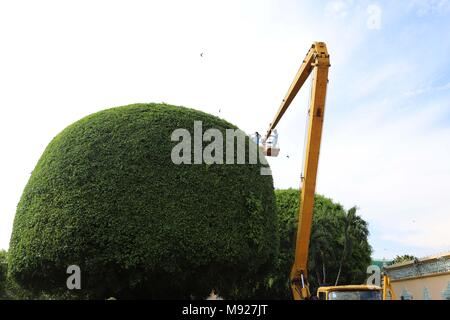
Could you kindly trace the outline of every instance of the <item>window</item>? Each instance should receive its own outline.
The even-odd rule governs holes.
[[[379,290],[347,290],[343,291],[336,291],[330,292],[328,296],[329,300],[382,300],[381,291]]]

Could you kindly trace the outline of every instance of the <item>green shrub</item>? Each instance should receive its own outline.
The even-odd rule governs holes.
[[[7,270],[7,252],[3,250],[0,250],[0,299],[5,299],[6,297],[6,288]]]
[[[393,265],[399,263],[416,260],[418,258],[412,255],[405,254],[403,255],[396,255],[396,257],[387,265]]]
[[[313,294],[319,285],[334,285],[337,275],[344,248],[344,229],[346,213],[342,206],[323,196],[315,195],[314,211],[309,253],[308,269],[310,288]],[[278,259],[274,269],[263,283],[257,282],[254,293],[250,294],[249,298],[292,299],[289,277],[294,259],[294,253],[298,218],[299,196],[299,189],[275,190],[277,208],[280,242]],[[368,242],[368,236],[367,223],[358,216],[356,216],[355,228],[350,228],[351,248],[347,250],[342,269],[339,284],[362,284],[366,278],[366,269],[370,262],[371,248]]]
[[[187,128],[193,135],[193,121],[203,121],[203,129],[216,128],[225,134],[225,129],[236,127],[216,117],[191,109],[162,104],[136,104],[105,110],[88,116],[66,128],[51,141],[38,162],[26,186],[17,209],[10,246],[9,267],[14,280],[26,289],[62,297],[95,298],[174,298],[205,297],[213,288],[222,296],[235,296],[236,289],[249,279],[260,280],[271,267],[277,252],[277,234],[275,204],[272,177],[260,175],[261,164],[227,165],[212,164],[176,165],[171,162],[171,151],[178,141],[171,141],[171,133],[178,128]],[[66,293],[67,267],[73,264],[81,267],[82,290]]]

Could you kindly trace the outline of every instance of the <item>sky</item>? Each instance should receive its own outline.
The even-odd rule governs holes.
[[[8,249],[16,206],[33,169],[48,143],[68,125],[92,113],[106,108],[140,102],[162,102],[195,108],[224,118],[248,133],[265,132],[305,55],[314,41],[326,41],[331,61],[325,118],[316,191],[349,208],[356,205],[361,216],[369,222],[370,240],[376,258],[389,258],[403,254],[412,254],[420,257],[450,250],[450,83],[450,0],[353,1],[349,0],[310,1],[270,0],[238,1],[170,1],[47,1],[0,1],[0,248]],[[300,182],[306,115],[310,86],[308,81],[278,125],[280,157],[269,159],[276,188],[298,187]]]

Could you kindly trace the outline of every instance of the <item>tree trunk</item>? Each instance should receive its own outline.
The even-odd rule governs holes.
[[[337,286],[339,281],[340,276],[342,268],[346,253],[347,249],[347,245],[345,243],[342,256],[340,261],[339,268],[335,283],[335,286]]]
[[[335,286],[337,286],[339,279],[341,271],[342,265],[342,264],[341,262],[339,268],[335,283]]]
[[[322,260],[322,269],[323,279],[323,283],[327,282],[326,281],[326,272],[325,261],[323,252],[321,252]]]
[[[323,282],[322,281],[320,277],[320,273],[319,270],[316,269],[316,275],[319,286],[322,285]]]

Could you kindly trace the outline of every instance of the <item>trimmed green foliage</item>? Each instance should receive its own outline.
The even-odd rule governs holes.
[[[312,294],[320,284],[334,285],[336,280],[340,264],[342,261],[342,269],[339,279],[339,284],[362,284],[366,278],[366,269],[370,262],[371,247],[368,242],[368,234],[367,223],[359,216],[354,217],[345,238],[346,219],[347,214],[341,205],[321,195],[315,195],[314,214],[309,253],[308,269],[310,286]],[[299,190],[289,189],[285,190],[275,190],[278,215],[280,243],[278,260],[273,272],[265,281],[264,285],[258,283],[256,292],[250,296],[251,298],[284,299],[291,299],[292,297],[289,281],[289,277],[294,259],[295,238],[297,229],[299,198]],[[344,245],[348,241],[345,252]]]
[[[171,150],[178,142],[171,142],[171,133],[178,128],[187,128],[193,136],[193,121],[203,121],[203,129],[216,128],[225,134],[225,129],[236,127],[218,118],[196,110],[162,104],[136,104],[102,111],[86,117],[68,127],[52,140],[41,157],[28,182],[17,209],[10,246],[9,263],[10,273],[19,284],[29,289],[67,297],[66,280],[66,268],[73,264],[80,266],[82,273],[82,290],[71,292],[81,298],[174,298],[205,297],[213,288],[222,296],[232,295],[243,281],[248,279],[261,280],[274,261],[277,250],[277,238],[275,204],[272,176],[260,176],[261,164],[229,165],[174,165],[171,160]]]
[[[6,288],[7,270],[7,252],[3,250],[0,250],[0,299],[5,299],[6,297]]]

